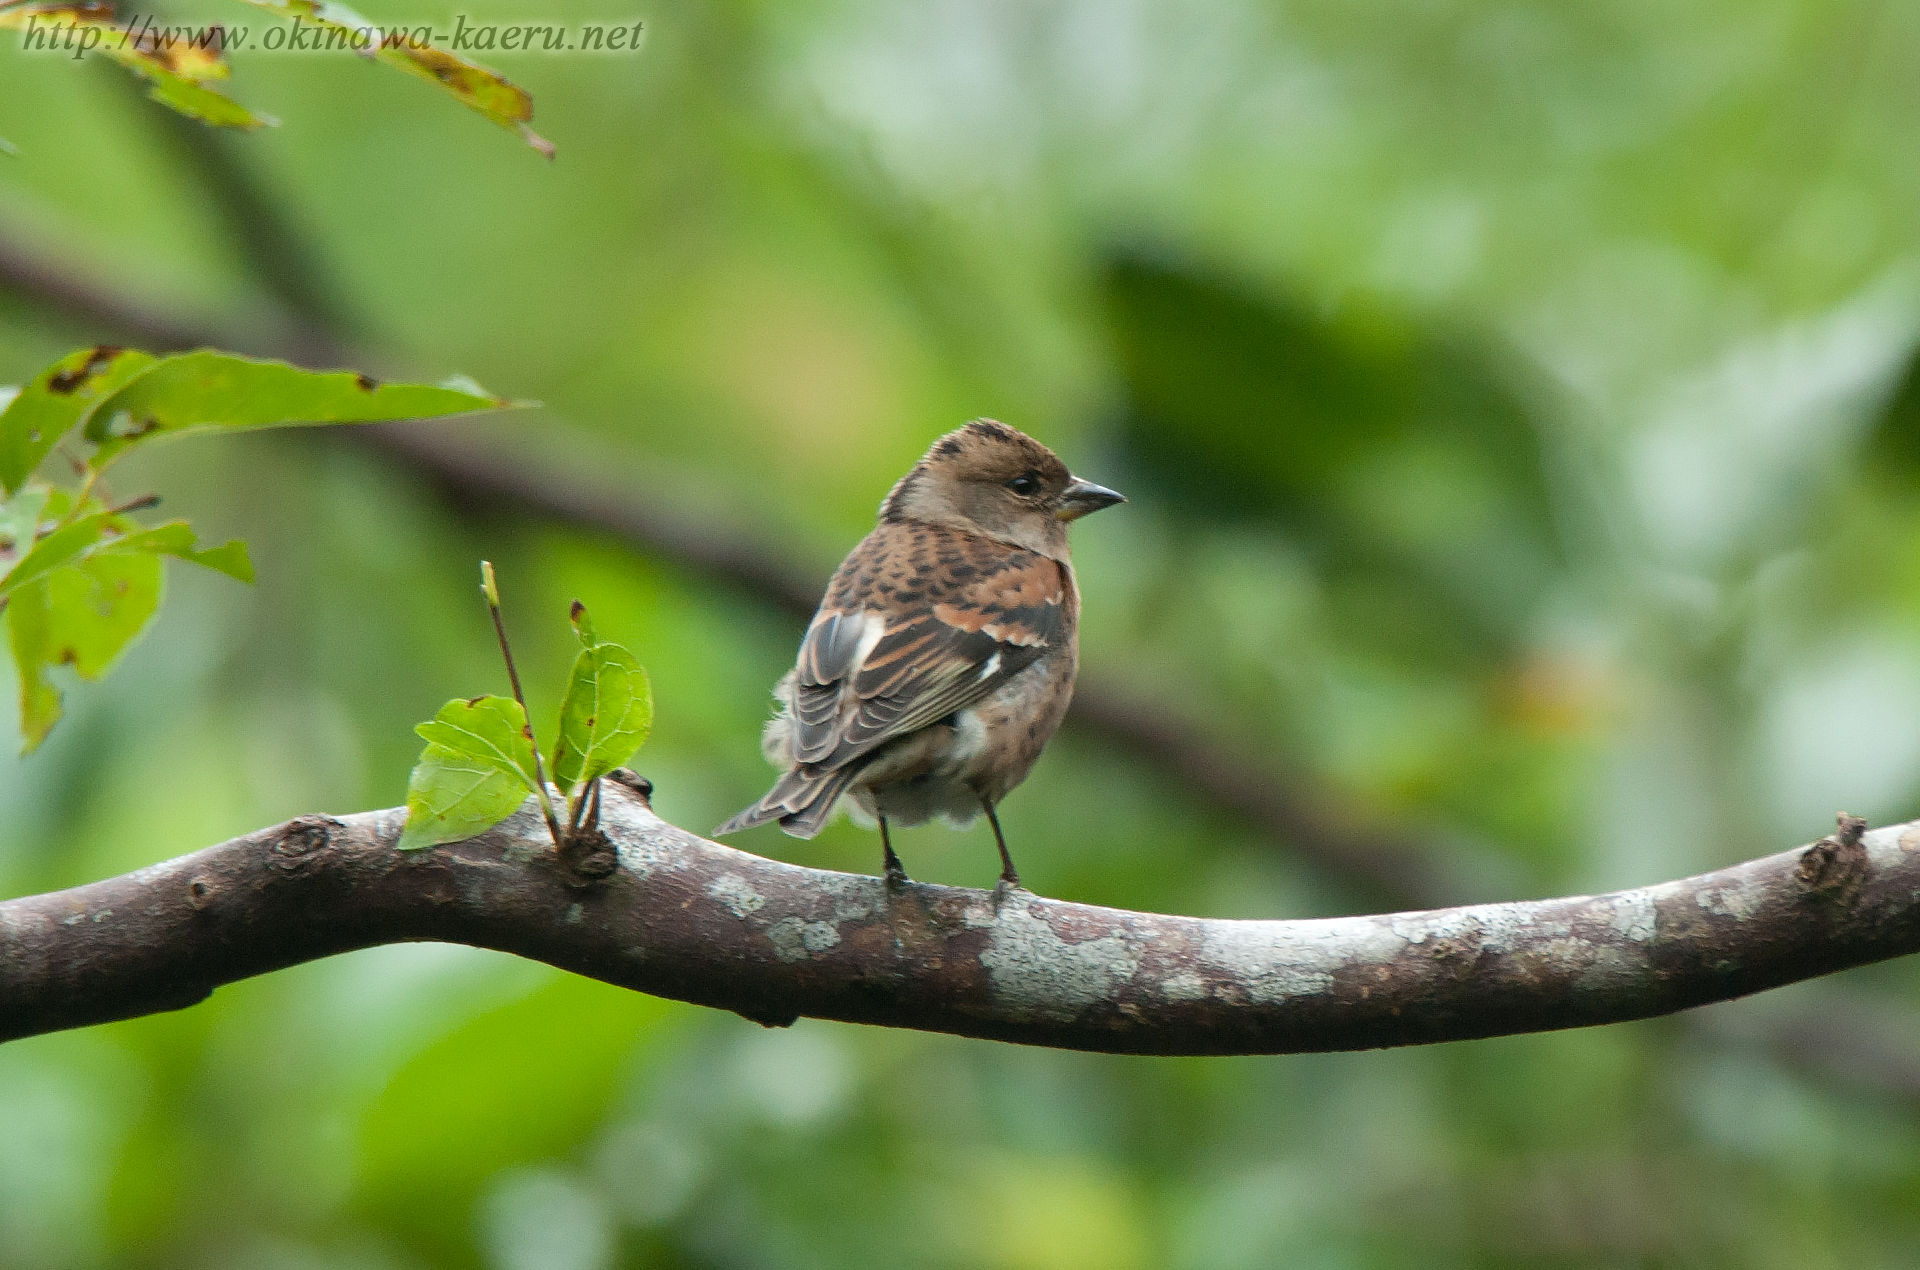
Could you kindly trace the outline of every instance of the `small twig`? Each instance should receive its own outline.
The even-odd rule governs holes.
[[[481,564],[483,584],[482,589],[488,604],[509,677],[513,696],[522,709],[524,733],[532,752],[537,782],[536,795],[557,850],[563,848],[568,837],[562,830],[547,793],[547,779],[539,747],[532,730],[530,715],[505,630],[493,566],[484,559]]]
[[[142,496],[113,507],[109,509],[109,514],[116,515],[124,515],[156,507],[161,503],[162,497],[156,493]]]
[[[119,505],[107,509],[107,515],[124,515],[158,506],[163,499],[157,494],[148,494]],[[71,517],[71,513],[60,521],[43,529],[36,526],[34,537],[36,543],[67,524]]]
[[[66,441],[62,440],[57,447],[58,454],[67,461],[74,477],[84,477],[87,472],[87,464],[71,451]]]

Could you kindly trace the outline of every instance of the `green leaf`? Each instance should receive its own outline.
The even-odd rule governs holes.
[[[515,699],[496,696],[484,696],[471,699],[457,699],[447,702],[431,721],[417,725],[415,731],[428,743],[467,754],[476,761],[490,764],[497,770],[514,774],[522,781],[528,794],[539,790],[530,731],[524,711]]]
[[[163,587],[162,563],[155,554],[136,554],[98,555],[50,570],[38,579],[16,587],[8,597],[7,617],[10,647],[18,670],[23,753],[37,748],[61,715],[61,697],[46,673],[54,666],[71,665],[83,680],[98,680],[157,614]]]
[[[0,487],[9,495],[18,490],[64,435],[77,426],[98,449],[91,461],[99,469],[141,438],[202,430],[422,418],[504,408],[518,404],[490,395],[467,380],[459,388],[419,384],[382,384],[356,373],[308,371],[283,362],[258,360],[207,350],[157,358],[140,351],[104,345],[75,352],[53,364],[10,399],[0,394]]]
[[[100,401],[157,363],[157,359],[143,352],[104,345],[71,353],[46,369],[0,408],[0,486],[10,495],[16,492],[58,442],[73,426],[84,421]]]
[[[0,559],[13,560],[31,549],[47,511],[52,490],[49,486],[39,483],[31,483],[0,504]]]
[[[233,539],[218,547],[203,549],[198,547],[195,535],[187,521],[175,520],[102,540],[93,550],[93,555],[126,554],[170,555],[228,575],[246,583],[254,583],[255,575],[244,541]]]
[[[21,687],[21,722],[26,752],[37,748],[61,714],[61,697],[45,673],[57,665],[72,665],[83,679],[98,679],[151,620],[160,602],[163,555],[179,557],[251,582],[254,576],[243,543],[235,541],[207,550],[198,549],[190,527],[180,520],[140,530],[124,517],[103,509],[87,514],[39,539],[0,581],[0,597],[8,604],[9,637]],[[16,542],[29,539],[44,512],[61,510],[70,503],[64,492],[32,484],[0,508],[0,523]]]
[[[60,715],[61,700],[47,673],[54,665],[73,665],[85,679],[100,675],[151,619],[158,600],[163,556],[170,555],[251,583],[255,575],[243,542],[202,547],[184,520],[146,526],[90,497],[76,506],[80,494],[29,479],[63,437],[77,428],[97,448],[90,461],[96,472],[141,438],[210,429],[359,421],[444,415],[508,406],[475,386],[385,385],[349,372],[317,372],[205,350],[162,358],[112,345],[76,351],[49,367],[22,389],[0,388],[0,601],[8,606],[9,643],[20,673],[22,728],[29,751],[39,744]],[[176,64],[211,76],[211,53],[175,50]],[[525,757],[514,771],[533,772],[531,741],[524,738],[506,748]]]
[[[0,581],[0,599],[45,577],[56,569],[75,563],[99,541],[114,517],[110,512],[100,511],[83,516],[39,539]]]
[[[518,809],[528,796],[528,790],[515,773],[506,772],[466,751],[430,743],[412,771],[406,801],[408,817],[397,847],[401,850],[411,850],[469,838],[494,826]]]
[[[90,463],[101,468],[131,444],[149,437],[211,430],[434,417],[521,405],[488,395],[428,385],[384,384],[353,372],[314,372],[283,363],[203,350],[167,357],[96,404],[85,419],[84,436],[99,448]]]
[[[411,775],[407,800],[408,818],[398,848],[408,850],[468,838],[489,828],[512,813],[535,788],[532,744],[524,710],[511,698],[488,696],[448,701],[432,720],[414,729],[428,744]]]
[[[349,45],[370,59],[386,63],[446,90],[463,104],[516,134],[549,159],[555,147],[528,127],[534,111],[531,96],[498,73],[441,48],[409,42],[404,32],[394,31],[381,38],[378,27],[346,5],[327,0],[249,0],[259,7],[286,17],[301,18],[366,45]]]
[[[85,51],[105,56],[150,82],[149,97],[182,114],[216,126],[250,129],[276,125],[274,117],[253,112],[206,85],[209,81],[226,79],[230,73],[221,50],[205,35],[198,42],[172,31],[149,37],[111,22],[112,11],[108,6],[69,4],[0,5],[0,28],[54,28],[85,46]]]
[[[23,740],[21,754],[27,754],[38,748],[60,717],[62,703],[60,694],[47,677],[46,670],[49,663],[44,650],[50,645],[45,633],[48,602],[36,587],[13,598],[6,611],[10,647],[16,666],[20,697],[19,720]]]
[[[628,761],[646,740],[652,724],[653,710],[649,677],[632,654],[617,644],[596,642],[584,606],[575,603],[573,621],[584,646],[575,661],[560,716],[559,731],[551,760],[555,784],[566,794]]]

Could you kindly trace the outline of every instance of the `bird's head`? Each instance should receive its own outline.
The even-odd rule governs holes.
[[[1074,476],[1049,448],[1025,434],[993,420],[977,419],[935,441],[920,461],[895,486],[881,506],[881,518],[952,526],[1057,558],[1066,556],[1066,524],[1091,512],[1126,501],[1120,494]]]

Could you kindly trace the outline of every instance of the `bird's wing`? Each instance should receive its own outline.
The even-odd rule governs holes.
[[[1051,559],[955,531],[920,525],[888,524],[875,531],[844,563],[803,641],[798,661],[793,709],[793,745],[795,761],[829,769],[840,767],[895,737],[915,731],[981,700],[1064,638],[1068,583],[1060,565]]]

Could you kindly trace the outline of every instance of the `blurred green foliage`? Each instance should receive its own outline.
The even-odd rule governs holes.
[[[728,518],[815,570],[837,561],[927,439],[975,414],[1017,423],[1133,502],[1076,530],[1087,672],[1127,682],[1236,747],[1297,766],[1359,808],[1495,851],[1511,872],[1485,899],[1646,883],[1813,839],[1841,806],[1881,822],[1920,813],[1920,525],[1913,397],[1920,233],[1919,15],[1896,6],[1757,1],[1698,5],[839,3],[695,4],[650,13],[637,57],[498,56],[561,149],[553,165],[404,78],[338,58],[236,59],[235,93],[285,121],[231,151],[280,202],[359,346],[420,381],[466,369],[546,412],[462,428],[476,447],[511,434],[655,500]],[[1669,1021],[1395,1053],[1143,1062],[813,1024],[777,1032],[463,949],[378,949],[225,989],[194,1010],[0,1048],[0,1267],[839,1267],[1908,1266],[1920,1257],[1920,982],[1898,963]],[[246,537],[261,575],[253,592],[183,575],[164,622],[30,760],[0,768],[0,894],[64,886],[182,852],[291,814],[397,804],[417,746],[409,727],[450,694],[505,688],[469,576],[482,555],[515,577],[515,647],[543,718],[576,648],[548,614],[578,595],[654,675],[659,716],[641,764],[668,819],[708,826],[764,787],[755,735],[799,630],[768,607],[591,536],[441,499],[342,435],[195,439],[128,459],[127,489],[158,488],[211,539]],[[265,338],[297,327],[223,204],[110,67],[1,50],[0,243],[124,288],[179,321]],[[1035,889],[1090,902],[1235,917],[1322,914],[1354,901],[1288,852],[1081,734],[1060,739],[1005,814]],[[94,333],[0,290],[0,382],[15,382]],[[916,878],[989,885],[996,857],[982,828],[905,834],[897,845]],[[830,867],[873,869],[872,837],[842,825],[806,846],[764,829],[742,846]],[[559,21],[627,18],[566,0]],[[521,17],[487,0],[470,20]]]
[[[457,387],[382,384],[351,372],[319,372],[207,350],[159,356],[104,343],[70,353],[17,387],[0,388],[0,591],[19,688],[19,723],[26,754],[39,746],[61,715],[62,699],[48,672],[69,666],[83,680],[99,679],[155,616],[161,600],[164,558],[172,555],[251,583],[255,578],[243,541],[202,549],[188,521],[143,524],[131,514],[160,502],[157,494],[114,504],[103,477],[114,463],[136,448],[180,435],[311,423],[411,419],[505,407],[466,380]],[[73,485],[43,479],[57,449],[57,468]]]

